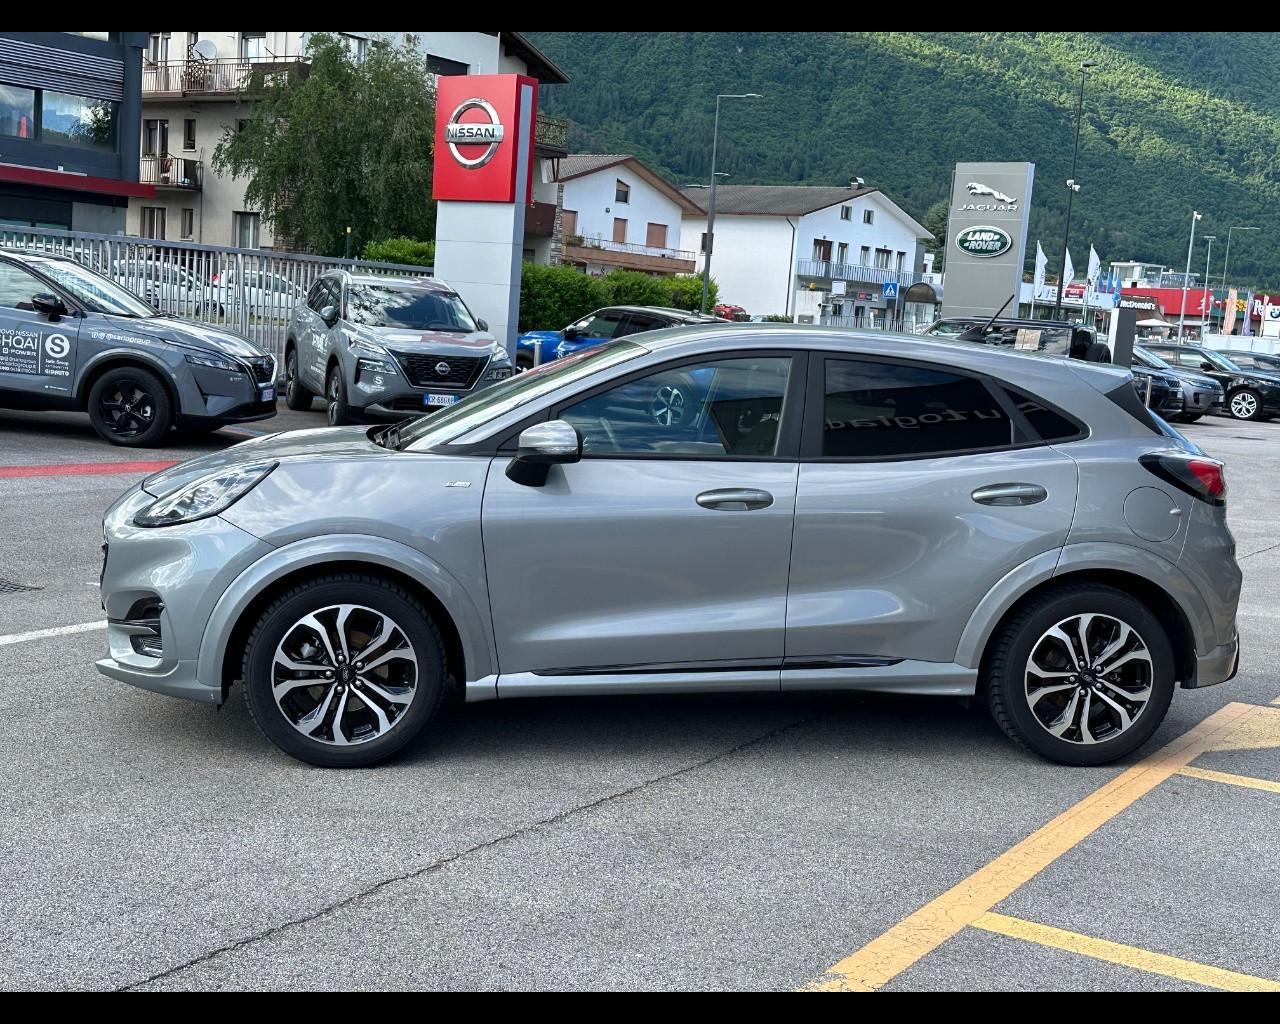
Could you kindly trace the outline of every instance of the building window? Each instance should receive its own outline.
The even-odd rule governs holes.
[[[843,242],[838,244],[837,253],[837,262],[840,264],[846,264],[848,257],[848,244]]]
[[[668,226],[664,224],[652,223],[647,224],[646,239],[646,245],[650,247],[661,248],[667,248],[667,242]]]
[[[40,141],[57,145],[68,145],[101,150],[114,150],[116,142],[116,121],[118,104],[109,101],[44,90],[41,94],[40,113]]]
[[[181,238],[185,240],[190,240],[194,238],[194,208],[183,208],[181,214]]]
[[[168,63],[171,33],[164,32],[162,33],[151,33],[149,40],[148,57],[153,64]]]
[[[870,246],[860,246],[860,265],[865,267],[870,264]]]
[[[898,251],[896,255],[896,269],[898,273],[903,272],[906,253],[902,251]]]
[[[260,238],[260,214],[251,212],[235,212],[233,218],[234,237],[236,247],[246,249],[254,249],[259,248]]]
[[[813,259],[816,261],[829,261],[831,258],[832,244],[829,240],[815,239],[813,243]]]
[[[143,139],[144,155],[151,156],[162,155],[168,153],[168,120],[148,119],[144,121]]]
[[[613,242],[622,244],[626,244],[627,220],[620,218],[614,218],[613,225]]]
[[[184,133],[183,146],[184,150],[192,151],[196,149],[196,119],[184,119]]]
[[[567,209],[562,211],[562,233],[565,238],[577,235],[577,211]]]
[[[36,94],[35,90],[0,84],[0,136],[34,139],[36,130],[35,116],[36,106]]]
[[[266,32],[242,32],[240,40],[240,60],[260,60],[267,56],[266,49]]]
[[[630,192],[629,185],[621,179],[617,179],[615,187],[615,201],[619,203],[629,203],[629,196]]]
[[[887,269],[890,264],[891,250],[877,249],[875,255],[875,266],[878,268]]]
[[[863,223],[869,225],[874,223],[874,210],[868,209],[863,211]]]
[[[852,216],[852,207],[848,206],[841,206],[840,217],[842,221],[850,221]]]
[[[140,232],[143,237],[157,239],[166,239],[165,230],[166,210],[162,207],[145,207],[141,208],[141,219]]]
[[[343,33],[339,33],[350,54],[357,62],[363,61],[367,54],[368,42],[366,38]]]
[[[467,75],[471,69],[469,64],[453,60],[428,53],[426,59],[428,70],[438,76],[450,76]]]

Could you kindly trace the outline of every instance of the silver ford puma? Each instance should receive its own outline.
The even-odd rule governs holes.
[[[549,695],[710,691],[848,689],[931,695],[981,695],[1010,738],[1062,764],[1099,764],[1127,755],[1153,734],[1178,687],[1203,687],[1233,678],[1239,658],[1235,614],[1241,579],[1226,519],[1224,470],[1139,404],[1126,369],[912,337],[766,324],[648,332],[542,366],[402,426],[317,429],[259,438],[159,473],[122,496],[105,515],[104,602],[111,625],[103,674],[153,691],[218,704],[238,684],[262,732],[288,753],[317,765],[353,767],[389,757],[419,734],[452,686],[473,701]]]

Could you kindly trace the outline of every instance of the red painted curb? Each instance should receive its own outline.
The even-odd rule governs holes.
[[[0,478],[34,477],[72,475],[102,475],[148,473],[165,469],[177,464],[177,460],[164,461],[132,462],[116,462],[81,464],[59,464],[16,466],[0,466]]]

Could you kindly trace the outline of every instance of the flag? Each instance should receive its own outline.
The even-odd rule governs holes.
[[[1247,336],[1252,336],[1252,324],[1251,320],[1252,316],[1254,301],[1254,293],[1249,291],[1246,299],[1242,335]]]
[[[1037,240],[1033,286],[1033,297],[1038,298],[1042,297],[1044,290],[1047,259],[1040,244]]]
[[[1091,287],[1096,284],[1101,271],[1100,260],[1093,246],[1090,244],[1088,267],[1086,277],[1087,282]]]
[[[1070,284],[1074,278],[1074,269],[1070,255],[1068,250],[1065,254],[1065,264],[1063,274],[1063,278],[1059,286],[1062,293],[1065,297],[1065,287]]]
[[[1231,288],[1228,292],[1224,322],[1223,323],[1223,334],[1228,335],[1232,333],[1234,327],[1237,314],[1237,289]]]

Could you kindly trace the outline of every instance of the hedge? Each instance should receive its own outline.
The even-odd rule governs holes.
[[[410,265],[433,266],[435,257],[435,243],[430,241],[421,241],[405,237],[397,237],[366,243],[362,253],[362,258],[369,261]]]

